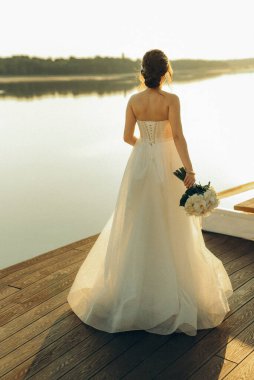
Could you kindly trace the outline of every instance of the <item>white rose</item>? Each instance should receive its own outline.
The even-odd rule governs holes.
[[[194,205],[193,196],[191,197],[189,197],[186,202],[184,207],[185,207],[186,212],[189,214],[193,214],[194,210],[194,206],[193,208]]]
[[[185,209],[188,214],[195,215],[201,215],[205,213],[207,211],[206,202],[201,194],[194,194],[188,198],[185,204]]]
[[[206,190],[203,196],[204,196],[205,200],[209,199],[210,198],[212,194],[211,190],[207,189],[209,190]]]

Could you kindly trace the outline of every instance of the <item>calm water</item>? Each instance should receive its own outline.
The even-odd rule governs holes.
[[[1,268],[5,267],[50,250],[100,232],[113,210],[123,172],[132,148],[122,140],[126,105],[129,97],[137,89],[127,87],[122,90],[116,89],[103,94],[94,91],[85,93],[65,91],[34,94],[23,98],[22,91],[14,92],[10,96],[0,97],[0,137],[1,211],[0,230]],[[179,94],[181,101],[181,111],[182,123],[197,181],[205,184],[210,180],[217,191],[254,180],[254,159],[253,155],[254,127],[253,104],[254,73],[222,76],[200,81],[185,83],[176,83],[166,90]],[[139,136],[137,128],[135,134]]]

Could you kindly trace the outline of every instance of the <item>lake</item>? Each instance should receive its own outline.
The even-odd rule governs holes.
[[[100,232],[113,211],[124,169],[133,147],[122,140],[124,125],[126,104],[131,94],[137,91],[136,87],[127,82],[123,85],[109,86],[105,89],[96,82],[84,90],[80,83],[65,86],[61,84],[56,88],[40,84],[0,85],[0,135],[1,213],[0,230],[1,268],[5,267]],[[167,91],[176,93],[181,101],[181,114],[183,130],[186,138],[197,181],[206,184],[210,180],[213,187],[218,191],[254,180],[254,156],[253,152],[254,130],[253,99],[254,73],[225,75],[197,81],[175,83],[163,88]],[[135,135],[139,136],[137,125]]]

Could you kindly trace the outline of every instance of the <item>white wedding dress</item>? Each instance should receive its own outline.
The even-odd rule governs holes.
[[[188,216],[179,204],[180,198],[187,188],[172,172],[183,165],[173,140],[171,126],[168,120],[158,121],[137,121],[140,132],[140,137],[132,149],[123,175],[114,210],[78,271],[67,298],[70,306],[79,318],[85,323],[97,329],[112,333],[131,330],[143,330],[158,334],[170,334],[174,332],[182,332],[188,335],[196,335],[198,329],[212,328],[220,324],[229,310],[228,298],[233,294],[231,282],[221,261],[205,245],[201,229],[199,217]]]

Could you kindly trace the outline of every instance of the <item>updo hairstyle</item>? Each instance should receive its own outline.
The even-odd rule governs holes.
[[[157,88],[160,84],[162,76],[166,74],[170,76],[170,81],[167,76],[168,83],[172,82],[172,77],[173,71],[169,61],[167,57],[164,52],[158,49],[154,49],[146,52],[142,59],[141,68],[141,79],[140,77],[141,82],[144,82],[145,86],[151,88]]]

